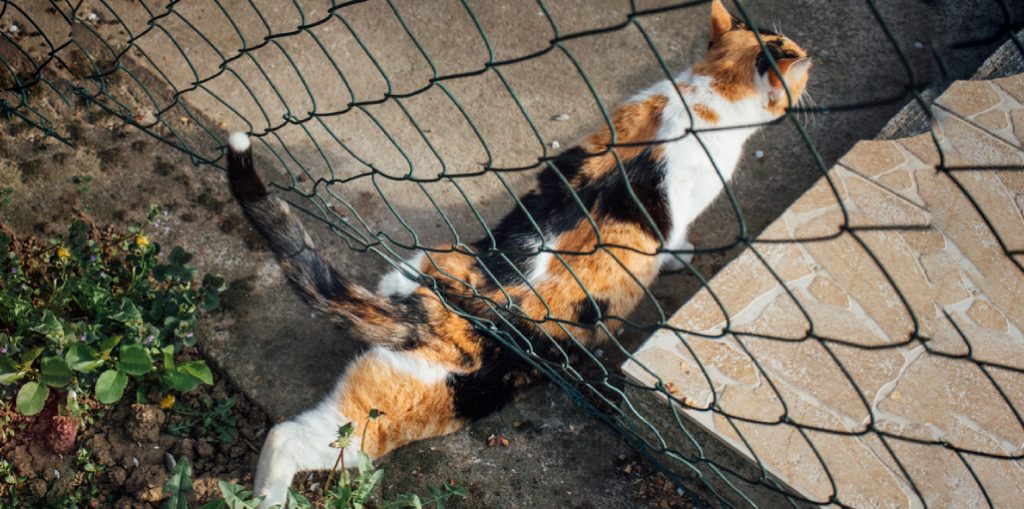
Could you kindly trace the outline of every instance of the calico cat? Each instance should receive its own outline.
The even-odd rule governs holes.
[[[712,1],[710,47],[703,59],[673,80],[665,80],[636,95],[613,114],[614,136],[608,127],[555,159],[539,176],[539,186],[496,226],[492,239],[471,245],[472,253],[452,251],[419,255],[383,279],[377,293],[348,281],[314,250],[313,242],[285,204],[270,195],[253,168],[249,138],[240,132],[229,137],[228,174],[231,190],[254,227],[264,235],[288,278],[311,305],[372,347],[348,365],[332,393],[317,406],[271,429],[259,458],[255,494],[266,496],[263,507],[282,503],[297,471],[332,468],[339,453],[330,447],[341,424],[356,422],[355,440],[344,452],[346,464],[352,465],[360,448],[374,458],[410,442],[453,432],[494,411],[545,379],[541,373],[494,336],[501,335],[545,361],[561,364],[582,355],[575,340],[588,349],[603,338],[597,325],[628,316],[660,271],[684,264],[687,227],[715,198],[732,175],[748,137],[762,124],[780,117],[804,92],[810,67],[808,54],[789,38],[764,30],[759,34],[783,76],[776,74],[752,30],[729,14],[719,0]],[[466,314],[490,322],[492,327],[475,327]],[[365,419],[372,407],[385,414],[372,422]]]

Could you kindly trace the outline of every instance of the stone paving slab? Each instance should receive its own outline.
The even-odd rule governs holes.
[[[1024,114],[1024,74],[996,80],[956,82],[936,100],[934,132],[897,140],[860,142],[739,256],[669,320],[685,334],[661,331],[650,338],[623,368],[634,379],[652,386],[657,380],[638,364],[651,368],[690,419],[753,461],[759,460],[771,475],[804,498],[819,502],[837,501],[855,507],[975,507],[988,497],[996,507],[1013,507],[1024,499],[1024,461],[1024,426],[1017,409],[1024,405],[1024,273],[1019,255],[1024,247],[1024,141],[1014,120]]]

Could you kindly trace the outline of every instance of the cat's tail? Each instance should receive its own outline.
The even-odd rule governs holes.
[[[317,252],[309,235],[284,202],[270,195],[254,169],[250,141],[246,134],[237,132],[230,135],[228,142],[228,177],[231,191],[254,227],[266,238],[282,269],[304,299],[331,319],[353,329],[365,342],[393,348],[412,348],[420,339],[419,325],[423,322],[416,302],[401,302],[385,299],[346,279]]]

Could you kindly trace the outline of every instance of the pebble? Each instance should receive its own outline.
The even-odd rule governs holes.
[[[913,44],[916,49],[922,49],[924,48],[924,44],[923,43],[918,41],[919,42],[914,42],[914,44]]]
[[[98,15],[94,12],[89,12],[86,17],[86,19],[90,22],[96,22],[98,19]]]
[[[561,147],[560,143],[556,140],[550,143],[550,147],[553,149],[558,149]]]
[[[17,34],[20,30],[20,29],[17,24],[11,23],[8,27],[7,29],[9,33],[13,34]]]
[[[758,159],[763,159],[765,154],[764,153],[762,150],[756,150],[754,153],[754,157]]]
[[[563,113],[562,113],[552,117],[552,120],[562,122],[567,121],[570,119],[570,115]]]

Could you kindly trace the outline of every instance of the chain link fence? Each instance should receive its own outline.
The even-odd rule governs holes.
[[[637,56],[664,78],[678,73],[654,41],[658,16],[689,11],[703,31],[708,0],[677,2],[623,2],[620,11],[596,16],[591,24],[563,30],[556,9],[541,0],[482,7],[468,0],[451,1],[441,9],[421,3],[359,0],[335,3],[230,1],[170,2],[99,0],[95,1],[3,2],[0,12],[0,111],[8,134],[28,128],[71,145],[76,141],[75,129],[55,120],[75,109],[133,127],[184,152],[196,166],[223,167],[227,129],[243,128],[254,136],[257,155],[282,172],[275,185],[282,197],[345,241],[349,249],[373,253],[393,267],[415,249],[434,255],[457,252],[479,259],[514,255],[486,248],[499,211],[487,201],[510,200],[517,207],[527,177],[551,164],[562,147],[535,112],[549,93],[552,103],[576,93],[609,126],[612,112],[602,93],[605,85],[592,79],[572,43],[628,30],[637,35]],[[572,339],[571,326],[561,317],[531,318],[512,305],[491,301],[473,307],[490,313],[468,313],[445,294],[452,310],[521,355],[663,469],[682,487],[717,505],[758,504],[743,493],[747,484],[785,492],[762,465],[750,472],[709,455],[676,409],[695,404],[675,396],[660,379],[649,387],[627,379],[617,366],[631,357],[638,338],[659,331],[675,333],[682,344],[693,333],[669,323],[673,311],[644,286],[646,311],[634,317],[599,317],[596,325],[610,338],[600,354],[586,354],[569,363],[570,351],[580,346],[553,339],[542,348],[531,340],[554,322]],[[862,5],[888,44],[876,49],[902,62],[896,92],[867,102],[795,109],[778,122],[795,130],[804,145],[789,148],[809,154],[819,176],[829,180],[828,166],[806,129],[806,118],[909,101],[927,119],[934,108],[926,87],[881,6],[869,0]],[[870,424],[855,431],[821,428],[784,415],[766,425],[785,424],[806,431],[877,436],[883,441],[907,441],[948,450],[959,457],[984,494],[988,488],[971,467],[973,456],[1018,463],[1024,456],[1020,444],[1004,453],[937,440],[925,440]],[[919,343],[928,355],[952,357],[981,369],[1024,429],[1015,396],[997,380],[1024,375],[1019,367],[929,348],[929,339],[917,327],[906,341],[883,348]],[[701,255],[761,248],[736,196],[727,188],[725,200],[734,222],[728,243],[698,246]],[[659,393],[674,418],[672,434],[686,437],[697,446],[682,450],[627,395],[627,389]],[[988,8],[1000,18],[994,31],[957,43],[965,47],[1007,41],[1024,54],[1013,5],[994,0]],[[558,57],[567,87],[547,90],[510,78],[511,69]],[[974,203],[962,180],[969,171],[1022,172],[1024,166],[956,167],[943,158],[937,166]],[[985,228],[998,242],[1005,257],[1020,272],[1023,252],[1012,250],[977,203]],[[534,27],[535,34],[497,29],[477,13],[481,8],[504,10],[504,23]],[[828,498],[810,500],[787,492],[790,503],[857,505],[834,490]],[[690,264],[683,277],[707,290],[709,275]],[[863,348],[858,342],[815,335],[813,326],[805,340]],[[765,22],[748,15],[747,2],[736,2],[730,8],[751,27]],[[924,44],[941,71],[947,48]],[[750,419],[714,405],[705,409],[728,419]],[[859,240],[859,229],[846,218],[841,231]],[[442,29],[421,36],[423,18]],[[863,401],[869,399],[849,374],[845,376]],[[891,289],[906,303],[906,293],[890,278]],[[534,322],[536,331],[518,330],[514,323]],[[471,299],[486,300],[484,293],[468,288]],[[936,3],[921,1],[922,14]],[[448,24],[472,29],[445,31]],[[742,334],[727,327],[720,334]]]

